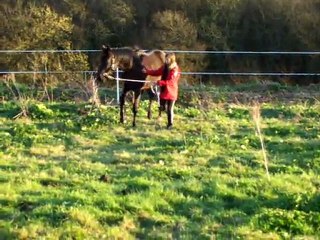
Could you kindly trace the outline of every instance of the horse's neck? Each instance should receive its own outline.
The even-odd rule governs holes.
[[[132,60],[133,64],[133,66],[131,67],[142,69],[144,67],[141,60],[139,56],[134,56]]]
[[[114,52],[113,52],[116,58],[117,63],[117,67],[121,70],[127,72],[135,72],[137,73],[142,72],[143,67],[140,56],[138,53],[130,49],[126,48],[122,49],[114,50]]]
[[[132,61],[127,62],[124,66],[122,70],[125,71],[142,71],[143,67],[143,66],[139,57],[135,57],[135,56],[130,60]]]

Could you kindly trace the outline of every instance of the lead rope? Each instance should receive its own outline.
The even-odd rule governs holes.
[[[157,97],[158,107],[160,107],[160,92],[158,87],[156,84],[155,89]]]
[[[160,107],[160,92],[158,86],[159,85],[151,85],[151,87],[150,87],[153,94],[154,94],[158,97],[157,98],[158,107]]]
[[[151,84],[151,90],[155,95],[156,93],[157,98],[157,102],[159,107],[160,107],[160,93],[159,89],[157,85],[153,86]],[[148,83],[146,82],[151,82],[153,81],[143,80],[136,80],[130,79],[118,78],[119,81],[123,81],[138,82],[143,82]],[[110,75],[106,75],[105,77],[106,77],[113,80],[117,80],[118,79]]]

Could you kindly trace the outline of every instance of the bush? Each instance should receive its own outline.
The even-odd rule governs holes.
[[[307,235],[316,233],[319,229],[320,223],[320,213],[314,212],[307,213],[302,211],[294,210],[290,211],[279,209],[264,209],[254,220],[255,224],[264,231],[268,232],[270,231],[274,231],[282,233],[287,233],[295,235]]]
[[[51,109],[47,108],[47,106],[45,104],[41,103],[36,103],[38,104],[33,104],[29,107],[29,111],[31,115],[32,118],[37,119],[49,119],[53,117],[54,117],[54,113]]]
[[[0,149],[2,150],[6,150],[9,146],[10,148],[10,146],[12,142],[12,137],[10,133],[6,132],[0,132],[0,140],[1,138],[0,145]]]

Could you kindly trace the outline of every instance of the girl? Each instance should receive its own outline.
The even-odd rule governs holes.
[[[167,115],[168,119],[167,128],[170,129],[173,127],[174,109],[174,105],[177,99],[178,95],[178,84],[180,77],[181,72],[179,67],[176,61],[176,57],[174,53],[168,53],[166,56],[166,64],[162,67],[156,70],[150,70],[146,69],[144,70],[147,75],[156,76],[162,76],[160,80],[156,82],[160,87],[160,101],[159,116],[161,116],[161,112],[167,110]]]

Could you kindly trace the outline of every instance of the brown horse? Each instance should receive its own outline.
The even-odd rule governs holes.
[[[145,75],[143,70],[145,66],[149,69],[157,69],[161,67],[165,64],[165,53],[159,50],[155,50],[148,53],[130,48],[112,48],[103,46],[102,48],[101,59],[97,74],[97,81],[102,81],[102,79],[110,77],[111,75],[117,68],[123,71],[121,77],[124,81],[122,93],[120,99],[120,122],[123,123],[125,117],[124,112],[125,98],[128,92],[132,91],[134,93],[133,102],[133,126],[136,126],[136,117],[141,96],[142,91],[146,90],[149,96],[148,118],[151,119],[151,110],[152,102],[157,96],[151,87],[153,81],[160,79]]]

